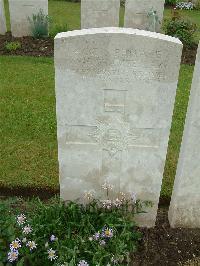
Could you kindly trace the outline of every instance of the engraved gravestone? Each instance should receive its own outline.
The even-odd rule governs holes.
[[[89,28],[110,27],[118,27],[119,25],[119,16],[120,4],[120,0],[81,0],[81,28]]]
[[[6,21],[4,7],[4,1],[2,0],[0,0],[0,34],[5,34],[7,30],[6,25]]]
[[[159,32],[161,27],[163,17],[164,7],[165,0],[126,0],[125,9],[125,15],[124,26],[128,28],[135,28],[143,30],[147,30]],[[156,11],[155,15],[154,16],[153,12]]]
[[[55,39],[55,76],[57,107],[58,147],[59,157],[61,198],[73,200],[82,196],[86,191],[93,191],[97,197],[101,195],[101,186],[106,181],[114,185],[114,193],[122,192],[126,193],[134,191],[141,200],[150,200],[154,203],[154,207],[150,209],[148,214],[141,215],[139,219],[140,225],[153,226],[155,221],[167,148],[179,70],[182,46],[179,40],[171,37],[159,34],[130,29],[114,28],[101,28],[76,31],[58,34]]]
[[[33,13],[34,14],[38,14],[41,10],[42,11],[44,15],[48,15],[48,0],[9,0],[9,7],[10,15],[11,29],[12,35],[16,37],[28,36],[32,35],[31,29],[30,22],[28,18],[32,18]]]
[[[199,141],[200,131],[200,111],[199,107],[200,99],[200,44],[199,44],[194,73],[188,109],[182,143],[179,159],[175,181],[169,212],[169,219],[171,227],[179,227],[200,228],[200,160],[200,155],[199,151],[200,147]]]

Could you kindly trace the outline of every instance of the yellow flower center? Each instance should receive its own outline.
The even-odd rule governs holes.
[[[109,236],[110,235],[110,231],[108,230],[106,230],[105,233],[106,236]]]
[[[17,242],[14,242],[13,244],[13,248],[18,248],[18,246],[19,246]]]

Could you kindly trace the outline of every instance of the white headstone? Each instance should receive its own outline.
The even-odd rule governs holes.
[[[2,0],[0,0],[0,34],[5,34],[7,30],[6,25],[6,21],[4,7],[4,1]]]
[[[118,27],[119,25],[119,18],[120,4],[120,0],[81,0],[81,28],[89,28],[110,27]]]
[[[124,26],[128,28],[134,28],[143,30],[147,30],[159,32],[162,22],[163,17],[164,7],[165,0],[126,0],[125,9],[125,17]],[[155,16],[153,15],[152,11],[156,11],[156,15]],[[156,16],[158,18],[156,23]]]
[[[167,149],[180,64],[182,45],[178,39],[155,33],[123,28],[101,28],[76,31],[58,34],[55,39],[55,78],[57,106],[58,150],[59,154],[60,182],[61,198],[73,200],[82,196],[86,192],[92,190],[98,198],[101,194],[101,186],[106,181],[114,185],[114,190],[117,194],[120,190],[125,193],[135,191],[141,200],[151,200],[155,206],[150,209],[148,214],[140,215],[139,220],[140,225],[153,226],[155,222]]]
[[[200,228],[200,144],[199,140],[200,132],[200,44],[199,46],[194,73],[193,80],[185,125],[181,149],[179,159],[176,176],[170,207],[169,214],[169,220],[172,227],[177,227]]]
[[[48,15],[48,0],[9,0],[9,7],[10,15],[11,29],[12,35],[16,37],[27,36],[28,36],[32,35],[31,30],[30,23],[28,19],[29,18],[33,19],[32,18],[33,13],[34,14],[38,14],[42,9],[43,14]]]

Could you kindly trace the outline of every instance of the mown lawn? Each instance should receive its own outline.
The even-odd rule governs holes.
[[[1,100],[0,105],[0,136],[2,141],[0,143],[0,185],[11,186],[11,187],[22,186],[44,187],[48,186],[54,188],[58,188],[58,175],[57,152],[56,131],[54,79],[53,59],[43,58],[19,57],[0,57],[0,96]],[[180,145],[192,76],[193,68],[192,66],[181,65],[181,69],[171,134],[166,165],[162,190],[162,195],[167,196],[171,195]],[[67,25],[68,30],[80,29],[80,4],[63,1],[57,1],[49,0],[49,14],[52,19],[50,27],[50,32],[52,32],[55,25],[62,26]],[[198,25],[198,30],[196,36],[197,42],[200,38],[200,11],[185,11],[179,11],[185,19],[189,19]],[[6,13],[8,29],[10,30],[8,10],[8,0],[5,0]],[[165,9],[164,16],[165,19],[171,17],[171,9]],[[123,20],[124,8],[120,9],[120,26],[123,26]]]
[[[58,179],[57,149],[56,130],[55,102],[54,83],[54,76],[53,59],[49,58],[17,57],[9,56],[11,57],[0,56],[0,99],[1,97],[0,106],[0,151],[0,185],[15,187],[18,186],[27,186],[42,187],[49,186],[53,188],[57,188],[59,184]],[[169,196],[172,188],[183,128],[185,115],[191,83],[193,68],[192,66],[182,65],[181,69],[175,109],[167,161],[162,191],[162,195]]]
[[[80,18],[81,14],[80,9],[80,3],[75,3],[63,1],[59,1],[49,0],[49,16],[52,18],[52,22],[50,26],[50,33],[55,30],[54,29],[55,25],[56,25],[64,29],[66,28],[66,23],[67,25],[67,29],[69,30],[80,29]],[[196,11],[196,10],[191,11],[181,10],[180,13],[183,17],[184,19],[188,19],[197,24],[197,28],[198,28],[196,35],[196,41],[200,40],[200,11]],[[8,0],[5,0],[5,4],[7,21],[7,26],[10,31],[9,15],[8,8]],[[164,14],[164,20],[170,18],[171,14],[171,9],[167,8],[166,7]],[[123,26],[124,22],[123,23],[124,13],[124,9],[125,8],[121,7],[120,14],[120,26]]]

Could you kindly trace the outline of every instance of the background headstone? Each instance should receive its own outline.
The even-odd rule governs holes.
[[[31,35],[31,31],[30,24],[28,17],[32,18],[33,13],[34,14],[38,14],[41,9],[45,15],[48,15],[48,0],[9,0],[9,7],[10,15],[11,29],[12,35],[16,37],[27,36]]]
[[[4,1],[2,0],[0,0],[0,34],[5,34],[7,30],[6,25],[6,21],[4,7]]]
[[[126,0],[125,8],[125,12],[124,27],[130,28],[134,28],[143,30],[147,30],[159,32],[162,22],[163,18],[164,6],[165,0]],[[158,20],[155,27],[153,26],[153,22],[154,20],[152,15],[152,11],[156,11],[157,17],[158,15]],[[156,30],[153,29],[155,28]]]
[[[119,25],[119,18],[120,4],[120,0],[81,0],[81,28],[89,28],[110,27],[118,27]]]
[[[173,193],[172,192],[172,196],[169,213],[169,220],[172,227],[179,227],[200,228],[200,144],[199,140],[200,132],[200,45],[199,45],[192,85],[191,92],[183,137],[177,170]]]
[[[114,185],[114,192],[135,192],[140,200],[151,200],[155,206],[146,214],[140,215],[139,220],[140,225],[147,226],[154,226],[159,198],[168,143],[180,64],[182,45],[178,39],[159,34],[124,28],[101,28],[76,31],[58,34],[55,39],[55,86],[56,84],[58,142],[61,197],[66,200],[73,200],[78,198],[88,191],[93,191],[96,196],[102,196],[101,186],[106,181]]]

